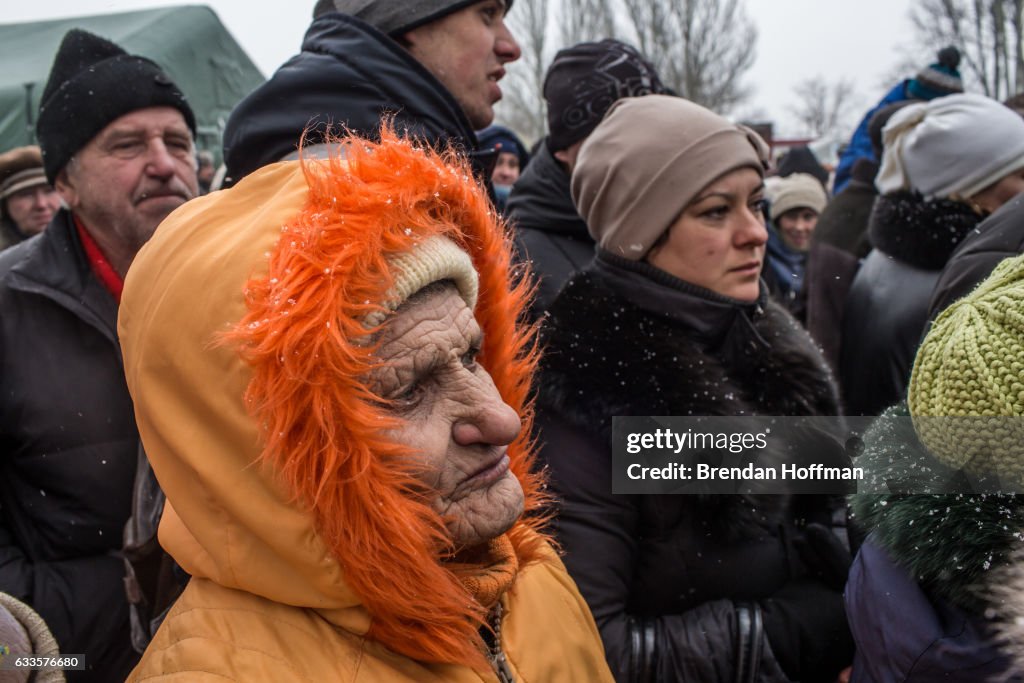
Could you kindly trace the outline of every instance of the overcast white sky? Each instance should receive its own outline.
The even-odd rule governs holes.
[[[775,120],[780,133],[797,133],[788,112],[795,84],[819,73],[829,78],[852,78],[859,96],[858,111],[875,103],[887,89],[881,81],[901,59],[900,47],[908,48],[913,38],[907,15],[911,0],[746,0],[747,12],[759,29],[755,64],[744,81],[755,88],[753,98],[736,113],[762,113]],[[297,51],[315,0],[264,2],[257,0],[212,0],[208,3],[266,76],[273,72],[282,62]],[[0,15],[0,24],[143,9],[177,4],[166,0],[47,0],[40,2],[5,0]]]

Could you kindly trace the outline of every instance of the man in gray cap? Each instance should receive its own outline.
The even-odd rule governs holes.
[[[505,74],[504,65],[519,58],[520,48],[503,20],[513,0],[319,0],[300,52],[237,106],[225,127],[224,150],[228,186],[261,167],[295,153],[305,130],[307,145],[322,142],[329,127],[343,126],[362,135],[375,135],[384,116],[393,116],[395,128],[441,149],[450,143],[469,155],[482,178],[488,177],[495,154],[479,155],[474,130],[486,128],[494,118],[493,106],[502,96],[498,83]]]
[[[168,214],[196,194],[193,112],[177,87],[157,65],[93,34],[74,29],[63,38],[45,87],[36,128],[46,180],[55,186],[64,204],[41,234],[0,253],[0,444],[0,588],[30,606],[48,623],[63,653],[83,655],[86,671],[68,671],[68,681],[123,681],[139,657],[132,646],[121,537],[131,512],[140,448],[132,401],[126,386],[116,328],[121,286],[136,253]]]

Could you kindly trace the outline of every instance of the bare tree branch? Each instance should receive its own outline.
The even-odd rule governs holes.
[[[666,85],[685,97],[718,112],[727,112],[749,97],[749,91],[739,81],[752,65],[755,57],[756,30],[745,14],[742,0],[622,0],[631,33],[635,35],[639,49],[652,61]]]
[[[546,114],[543,93],[543,80],[550,57],[548,52],[549,0],[520,0],[516,5],[516,12],[508,16],[511,29],[521,47],[522,55],[519,60],[508,65],[507,75],[503,83],[504,98],[498,109],[498,119],[504,124],[516,131],[529,145],[544,135],[546,128]]]
[[[518,0],[508,20],[523,52],[522,59],[508,66],[508,76],[502,84],[506,96],[499,108],[499,119],[530,142],[540,138],[546,130],[542,80],[557,49],[586,41],[595,41],[611,37],[633,43],[654,65],[664,83],[678,94],[718,112],[727,113],[749,98],[749,91],[740,81],[755,59],[756,29],[744,12],[744,0],[564,0],[549,4],[549,0]]]
[[[801,82],[794,88],[796,103],[790,110],[803,127],[806,134],[812,137],[839,137],[848,132],[849,117],[855,108],[851,106],[855,94],[852,80],[842,79],[830,83],[821,74]]]
[[[1024,0],[918,0],[910,16],[920,44],[929,46],[932,50],[950,44],[956,45],[962,53],[961,72],[986,95],[1002,100],[1024,89]]]

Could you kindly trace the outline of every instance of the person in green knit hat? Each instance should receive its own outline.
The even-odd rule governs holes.
[[[852,681],[1020,681],[1008,656],[1001,651],[989,618],[1000,611],[1002,599],[994,590],[1024,532],[1024,479],[1024,260],[1024,256],[1005,260],[975,291],[948,309],[935,322],[917,354],[906,401],[887,410],[865,436],[866,450],[857,462],[867,473],[866,485],[850,501],[857,522],[870,534],[853,562],[845,592],[848,619],[857,645]]]

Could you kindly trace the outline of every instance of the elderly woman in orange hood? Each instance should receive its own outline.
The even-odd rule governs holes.
[[[343,139],[341,159],[284,162],[264,168],[229,190],[191,202],[167,220],[131,266],[120,313],[119,332],[143,443],[167,499],[159,534],[161,544],[193,578],[158,631],[130,680],[363,681],[610,681],[596,628],[586,606],[530,511],[542,504],[542,482],[531,469],[529,385],[537,358],[531,333],[517,324],[527,292],[510,284],[510,242],[465,164],[402,141],[385,128],[380,143]]]

